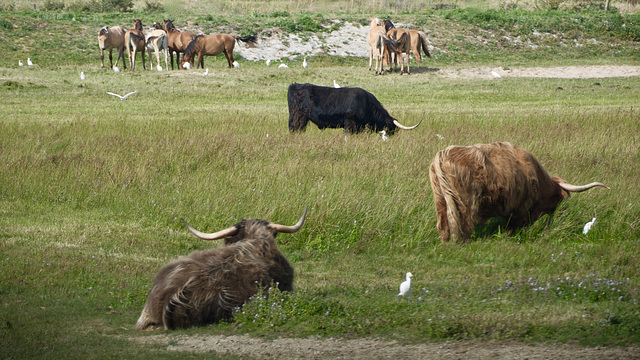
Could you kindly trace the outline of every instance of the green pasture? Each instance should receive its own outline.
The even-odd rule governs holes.
[[[224,58],[205,58],[210,74],[204,78],[201,70],[114,72],[100,69],[95,33],[105,21],[124,22],[131,14],[92,14],[73,20],[68,13],[0,12],[0,20],[12,25],[0,28],[0,221],[0,358],[192,358],[194,354],[173,352],[134,340],[158,333],[133,331],[155,274],[165,264],[192,251],[218,246],[191,236],[180,221],[181,216],[201,231],[217,231],[250,216],[292,225],[308,205],[307,221],[299,233],[278,235],[279,246],[296,270],[295,292],[254,301],[239,312],[235,322],[177,331],[168,334],[248,334],[265,337],[375,337],[411,343],[469,339],[582,344],[586,346],[637,345],[640,341],[639,279],[640,195],[640,85],[638,78],[544,79],[539,78],[451,79],[441,75],[446,68],[479,66],[549,66],[601,64],[638,65],[637,50],[631,38],[594,31],[603,48],[566,49],[550,46],[543,61],[530,50],[474,45],[426,61],[409,76],[393,73],[375,77],[368,69],[368,59],[312,58],[306,71],[298,58],[285,70],[240,59],[241,69],[227,69]],[[496,220],[476,229],[470,244],[440,244],[427,169],[436,152],[449,146],[506,140],[533,151],[548,171],[578,185],[598,180],[612,187],[573,195],[559,207],[551,225],[544,219],[520,231],[508,234]],[[398,132],[384,143],[377,133],[348,135],[337,129],[321,131],[312,124],[301,134],[288,133],[287,87],[294,82],[332,86],[333,81],[371,91],[399,121],[408,126],[423,120],[416,130]],[[444,30],[450,22],[466,34],[478,30],[461,19],[478,13],[432,12],[433,23]],[[397,289],[407,270],[414,274],[412,297],[397,300]],[[598,219],[592,231],[583,236],[581,227],[594,216]],[[122,94],[137,90],[126,102],[105,94],[109,91]],[[17,59],[36,59],[34,67],[17,67]],[[498,11],[500,22],[515,13]],[[461,41],[450,33],[441,43]],[[539,15],[523,13],[528,22]]]

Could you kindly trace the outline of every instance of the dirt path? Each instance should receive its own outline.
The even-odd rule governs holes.
[[[328,339],[308,338],[304,339],[280,338],[273,340],[266,340],[244,336],[196,335],[191,336],[181,335],[160,334],[151,336],[135,338],[135,341],[150,344],[159,345],[169,351],[184,352],[207,353],[264,359],[445,359],[463,359],[467,360],[482,359],[567,359],[577,360],[582,359],[640,359],[640,347],[585,347],[574,345],[550,345],[542,344],[530,345],[512,341],[489,342],[485,341],[473,341],[401,345],[394,341],[385,341],[377,339]]]

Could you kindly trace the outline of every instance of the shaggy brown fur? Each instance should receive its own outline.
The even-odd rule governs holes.
[[[293,290],[294,269],[276,246],[275,237],[278,232],[272,227],[272,223],[257,219],[245,219],[235,225],[236,234],[225,239],[225,246],[205,251],[197,251],[164,267],[155,277],[153,286],[141,315],[136,325],[136,330],[142,330],[153,325],[161,326],[165,329],[183,328],[232,319],[233,309],[241,306],[257,293],[259,287],[266,288],[275,282],[281,291],[289,291]]]
[[[550,177],[531,152],[505,142],[499,142],[490,144],[480,144],[466,147],[452,146],[437,153],[430,167],[430,178],[435,202],[437,217],[437,226],[442,243],[451,239],[465,241],[469,239],[475,225],[495,217],[508,221],[508,228],[518,228],[534,222],[546,214],[553,214],[560,202],[569,196],[569,191],[583,191],[595,186],[609,187],[600,183],[593,183],[579,187],[570,184],[558,177]]]

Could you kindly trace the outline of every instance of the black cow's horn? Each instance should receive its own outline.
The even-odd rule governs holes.
[[[181,219],[190,232],[196,236],[202,239],[207,240],[214,240],[223,238],[237,234],[238,229],[234,226],[228,228],[214,233],[207,234],[199,231],[193,228],[181,217]]]
[[[401,124],[396,120],[394,118],[393,123],[399,128],[405,130],[411,130],[416,128],[422,121],[422,120],[417,124],[413,126],[409,127],[405,126]]]
[[[610,189],[608,186],[599,182],[594,182],[586,185],[578,186],[566,183],[560,183],[559,185],[565,190],[569,192],[581,192],[597,186],[606,187],[604,188]]]
[[[269,227],[279,232],[286,233],[293,233],[299,230],[303,224],[304,223],[307,211],[308,208],[306,207],[302,216],[299,221],[295,225],[291,226],[287,226],[274,223],[269,223]]]

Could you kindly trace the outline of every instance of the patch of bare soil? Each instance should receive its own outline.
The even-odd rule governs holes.
[[[242,55],[244,59],[251,61],[262,61],[271,60],[277,66],[279,62],[286,63],[301,56],[311,56],[323,54],[333,56],[350,56],[368,58],[369,54],[369,47],[367,41],[369,27],[345,22],[338,30],[327,33],[308,34],[302,37],[296,34],[284,34],[274,30],[269,37],[261,37],[257,45],[252,47],[240,45],[234,51]],[[440,77],[462,79],[496,78],[492,71],[501,77],[573,78],[599,78],[640,76],[640,66],[615,66],[611,65],[593,66],[573,66],[544,68],[540,67],[532,68],[497,68],[483,67],[461,68],[446,68],[438,69],[437,63],[430,59],[425,59],[423,65],[428,66],[428,71],[415,71],[428,73]],[[436,56],[444,50],[430,43],[429,51]],[[396,24],[401,28],[405,24]],[[416,66],[414,59],[412,66]]]
[[[146,344],[160,345],[170,351],[204,353],[215,353],[219,355],[235,355],[244,358],[275,359],[467,359],[570,359],[574,360],[585,359],[640,359],[640,346],[624,347],[586,347],[565,344],[557,345],[537,344],[531,345],[513,341],[472,341],[403,345],[396,342],[377,339],[321,339],[312,337],[304,339],[290,338],[279,338],[272,340],[265,340],[248,336],[196,335],[189,336],[181,335],[160,334],[151,336],[134,338],[134,340]]]

